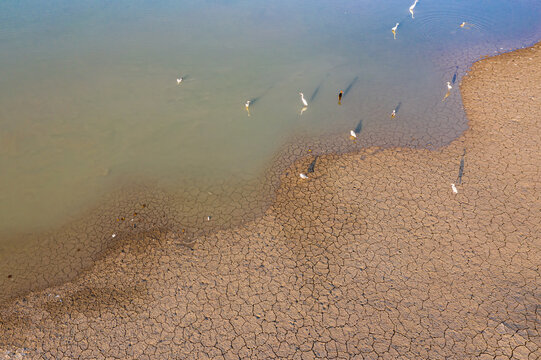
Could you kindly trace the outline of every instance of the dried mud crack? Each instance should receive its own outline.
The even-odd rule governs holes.
[[[407,149],[369,149],[341,156],[320,156],[307,181],[298,177],[315,159],[303,159],[285,173],[275,202],[261,218],[236,229],[217,232],[197,241],[192,249],[178,245],[178,238],[151,232],[139,243],[126,243],[111,256],[107,256],[74,281],[19,298],[0,311],[0,358],[78,358],[83,359],[126,358],[149,359],[178,358],[196,359],[273,358],[303,359],[322,358],[393,359],[541,359],[541,65],[541,45],[529,48],[477,62],[460,84],[470,128],[458,139],[438,151]]]

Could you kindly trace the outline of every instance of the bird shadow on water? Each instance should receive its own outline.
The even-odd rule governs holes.
[[[257,96],[259,97],[251,98],[249,101],[251,106],[252,106],[261,99],[261,96]]]
[[[352,79],[352,80],[348,85],[344,91],[342,98],[344,99],[346,98],[348,94],[356,83],[358,81],[359,77],[357,75],[356,77]]]
[[[249,99],[250,103],[250,106],[252,106],[256,103],[270,91],[273,87],[274,86],[271,86],[268,88],[258,96],[257,96],[253,98]]]
[[[397,115],[402,105],[402,102],[399,102],[395,108],[394,110]]]
[[[354,131],[357,135],[358,134],[362,131],[362,118],[358,123],[354,129]]]
[[[320,82],[312,94],[309,99],[310,102],[313,102],[316,98],[326,78],[329,74],[327,74]]]
[[[458,68],[460,67],[456,66],[456,69],[452,79],[452,84],[455,84],[456,81],[458,76]]]
[[[314,91],[310,97],[310,102],[313,102],[315,99],[321,87],[321,82]]]

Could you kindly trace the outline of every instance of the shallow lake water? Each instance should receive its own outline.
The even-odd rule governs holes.
[[[119,224],[136,208],[145,209],[151,198],[176,210],[175,216],[148,212],[146,224],[159,224],[155,217],[175,217],[180,225],[192,216],[202,221],[209,215],[216,221],[223,212],[221,226],[251,216],[263,207],[277,175],[268,175],[278,160],[290,162],[307,154],[303,149],[313,147],[313,153],[338,152],[371,145],[433,147],[444,145],[458,136],[467,126],[459,91],[460,78],[477,58],[533,44],[541,33],[541,3],[534,0],[418,1],[412,17],[408,10],[413,1],[396,0],[384,1],[224,1],[53,1],[4,0],[0,5],[0,275],[36,271],[46,272],[52,261],[35,259],[32,270],[24,265],[33,249],[42,247],[41,256],[48,257],[47,248],[65,248],[54,261],[76,256],[70,252],[85,246],[94,249],[82,257],[95,257],[111,234],[127,230]],[[347,138],[351,129],[359,133],[356,143]],[[309,106],[304,111],[299,92],[303,92]],[[339,90],[345,91],[341,104],[336,103]],[[84,217],[92,217],[87,226],[79,225]],[[30,274],[13,291],[32,280]],[[446,99],[447,81],[453,85]],[[159,195],[143,195],[159,188]],[[390,29],[399,22],[395,37]],[[252,99],[248,113],[244,103]],[[293,143],[298,151],[286,151]]]

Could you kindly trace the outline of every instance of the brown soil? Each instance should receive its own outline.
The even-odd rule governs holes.
[[[308,180],[299,179],[313,159],[299,161],[283,175],[276,201],[262,217],[239,228],[218,232],[198,240],[192,249],[182,245],[184,234],[151,232],[120,246],[74,281],[17,299],[0,312],[0,358],[197,358],[248,358],[469,359],[541,359],[541,275],[541,45],[477,62],[460,87],[471,126],[461,137],[440,151],[373,148],[346,155],[320,157]],[[464,152],[464,170],[461,184],[457,177]],[[455,183],[458,193],[454,194],[450,184]]]

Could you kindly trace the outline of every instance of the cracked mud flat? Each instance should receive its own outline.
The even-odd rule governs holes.
[[[21,297],[0,310],[0,358],[135,358],[139,359],[188,358],[283,358],[300,359],[323,358],[396,359],[536,359],[541,358],[541,104],[541,45],[477,62],[462,82],[461,88],[470,128],[449,146],[436,151],[413,149],[366,149],[352,154],[321,156],[307,182],[298,177],[314,159],[309,157],[294,164],[284,175],[274,203],[261,218],[232,230],[223,230],[196,240],[193,249],[180,245],[182,235],[155,232],[121,243],[74,281]],[[465,148],[463,183],[456,182]],[[451,183],[457,183],[458,194],[452,192]]]

